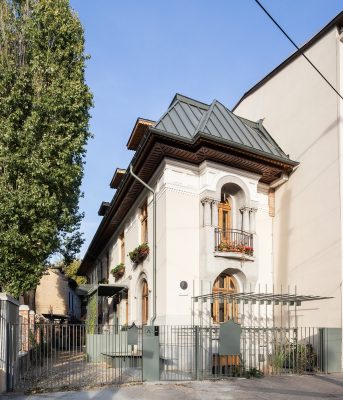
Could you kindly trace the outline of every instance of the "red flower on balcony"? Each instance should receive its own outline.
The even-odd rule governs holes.
[[[253,248],[244,244],[236,242],[233,242],[221,241],[217,248],[218,251],[227,252],[244,253],[242,254],[252,255],[253,253]]]

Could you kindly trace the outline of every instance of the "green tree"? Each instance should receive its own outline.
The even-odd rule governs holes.
[[[82,240],[79,229],[82,216],[78,207],[86,144],[90,136],[89,128],[90,108],[92,104],[92,96],[84,79],[85,62],[83,29],[77,17],[71,9],[68,0],[0,0],[0,285],[13,295],[17,296],[36,287],[51,254],[61,253],[68,264],[79,250]]]
[[[87,283],[87,278],[84,276],[79,276],[78,274],[78,270],[80,266],[81,262],[81,260],[79,259],[75,259],[67,265],[63,266],[63,270],[66,276],[72,279],[79,285]]]

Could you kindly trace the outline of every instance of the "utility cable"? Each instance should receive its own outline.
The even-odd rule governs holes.
[[[311,61],[291,38],[279,24],[264,7],[260,2],[259,0],[255,0],[255,1],[264,12],[271,20],[284,35],[292,44],[298,51],[308,62],[322,78],[334,91],[339,97],[343,100],[342,96],[323,74]]]

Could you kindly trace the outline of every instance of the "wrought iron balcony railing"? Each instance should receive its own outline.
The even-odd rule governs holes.
[[[253,235],[247,232],[240,230],[235,229],[223,230],[220,228],[215,228],[215,251],[224,252],[230,252],[246,254],[252,257],[253,253]]]

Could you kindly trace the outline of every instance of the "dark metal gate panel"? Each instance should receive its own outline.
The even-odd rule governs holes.
[[[162,326],[160,330],[160,380],[169,380],[215,379],[226,377],[246,377],[278,374],[296,374],[322,372],[321,365],[322,353],[319,338],[319,328],[274,328],[242,327],[242,332],[240,338],[240,354],[220,354],[220,326]],[[225,337],[226,341],[231,339]]]
[[[325,373],[341,372],[342,368],[341,360],[342,350],[342,328],[320,328],[319,332],[320,352],[320,365],[322,369]]]
[[[16,390],[71,388],[140,381],[142,380],[142,342],[141,329],[137,329],[137,344],[128,344],[127,338],[128,334],[127,327],[115,326],[94,326],[90,332],[85,325],[75,325],[53,324],[35,324],[33,327],[25,324],[21,324],[20,349],[17,365],[17,373]]]
[[[151,334],[159,336],[151,348],[146,347],[144,352],[144,340],[141,327],[130,328],[117,326],[96,326],[89,330],[83,325],[37,324],[33,326],[22,324],[19,331],[19,341],[20,349],[16,366],[16,389],[21,390],[71,388],[142,381],[144,357],[150,357],[156,365],[157,377],[159,372],[160,380],[185,380],[212,379],[236,376],[257,376],[262,373],[266,375],[292,373],[314,373],[320,371],[325,362],[323,349],[323,334],[319,328],[276,328],[242,327],[240,338],[240,354],[223,354],[220,350],[220,326],[163,326],[155,327]],[[18,331],[18,325],[12,324],[13,333]],[[330,346],[330,338],[327,334],[326,341]],[[152,348],[154,353],[153,357],[148,356]],[[225,338],[226,344],[231,339]]]
[[[199,347],[197,344],[198,327],[192,326],[160,326],[160,380],[166,381],[181,380],[193,380],[198,378],[196,374],[199,352]]]

